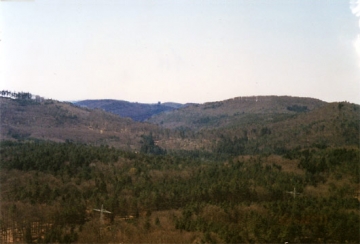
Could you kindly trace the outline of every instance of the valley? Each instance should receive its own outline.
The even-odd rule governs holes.
[[[185,105],[177,103],[163,103],[159,102],[156,104],[132,103],[131,102],[115,100],[106,99],[102,100],[87,100],[74,102],[75,105],[83,107],[92,108],[90,109],[98,108],[111,113],[116,114],[122,117],[128,117],[136,121],[143,121],[150,118],[151,116],[183,107],[188,105]]]

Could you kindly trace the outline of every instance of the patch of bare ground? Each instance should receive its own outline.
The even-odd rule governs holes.
[[[295,159],[291,160],[278,155],[272,155],[264,157],[260,157],[251,155],[244,155],[237,157],[237,159],[242,162],[250,162],[256,160],[261,160],[259,161],[263,163],[263,165],[275,166],[273,165],[280,166],[282,167],[280,168],[282,172],[295,173],[295,174],[304,175],[305,173],[306,172],[298,167],[299,160]]]
[[[171,210],[167,211],[155,211],[150,214],[144,215],[137,219],[133,218],[115,218],[113,225],[101,225],[96,217],[83,226],[82,231],[79,235],[78,243],[88,243],[96,241],[96,243],[201,243],[203,234],[199,232],[190,232],[178,230],[175,227],[174,220],[174,216],[180,216],[180,212],[176,210]]]
[[[304,170],[300,169],[298,166],[299,160],[295,159],[293,160],[287,159],[281,156],[277,155],[270,155],[264,160],[264,164],[267,165],[277,165],[281,166],[281,170],[284,172],[294,173],[296,174],[303,175],[305,174]]]
[[[329,184],[325,183],[327,184],[318,184],[316,187],[314,186],[309,185],[304,188],[304,194],[308,196],[317,197],[323,197],[328,195],[329,189]]]
[[[240,210],[244,212],[251,212],[251,211],[264,214],[268,212],[267,211],[264,207],[259,204],[255,203],[251,203],[250,205],[241,207]]]
[[[337,179],[331,175],[325,183],[319,183],[315,186],[311,186],[311,185],[306,186],[304,190],[304,194],[315,197],[325,197],[331,195],[339,195],[356,198],[360,200],[360,196],[359,195],[360,191],[360,187],[359,184],[353,183],[348,179],[349,178],[344,177],[340,179]]]

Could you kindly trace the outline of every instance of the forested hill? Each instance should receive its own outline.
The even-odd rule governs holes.
[[[20,99],[0,98],[1,108],[1,139],[33,139],[48,140],[60,142],[69,141],[89,143],[96,145],[108,145],[130,150],[137,150],[141,148],[144,136],[152,135],[151,144],[167,150],[190,150],[215,151],[221,154],[239,155],[244,154],[254,154],[264,152],[282,152],[299,147],[358,145],[359,139],[359,105],[347,103],[326,103],[316,99],[285,97],[248,97],[198,105],[192,105],[159,115],[149,120],[159,125],[138,122],[98,109],[81,108],[70,103],[66,103],[50,100],[39,102],[27,99]]]
[[[183,104],[173,103],[165,103],[161,104],[160,102],[156,104],[133,103],[131,102],[117,100],[103,99],[101,100],[86,100],[75,102],[73,103],[76,105],[91,108],[99,108],[111,113],[116,114],[122,117],[128,117],[136,121],[143,121],[149,118],[154,115],[164,112],[173,110],[184,106]]]
[[[284,119],[293,115],[300,113],[307,112],[325,105],[327,103],[317,99],[285,96],[254,96],[252,97],[238,97],[222,101],[205,103],[203,104],[195,104],[166,113],[156,115],[149,119],[148,122],[155,123],[167,128],[179,128],[184,127],[197,130],[205,128],[219,128],[240,123],[250,116],[255,115],[261,115],[265,120],[281,114]]]
[[[283,153],[290,149],[299,148],[324,148],[328,147],[349,146],[359,147],[360,135],[359,115],[360,109],[359,105],[343,102],[341,103],[330,103],[326,105],[308,112],[291,115],[278,115],[274,114],[270,117],[265,115],[250,115],[242,120],[239,120],[238,124],[217,129],[211,129],[200,131],[204,134],[213,134],[213,138],[218,138],[215,147],[218,152],[236,154],[240,152],[244,154],[271,153]]]
[[[179,116],[171,121],[171,116],[158,125],[137,122],[97,109],[82,108],[69,103],[39,99],[32,100],[29,93],[13,93],[7,98],[0,98],[1,113],[0,170],[0,243],[287,243],[360,243],[359,141],[359,105],[344,102],[325,103],[315,99],[280,97],[241,98],[183,108],[168,114]],[[102,213],[93,210],[102,207],[108,211]],[[176,129],[161,128],[162,125]]]
[[[49,140],[59,142],[71,141],[101,145],[109,145],[126,149],[137,149],[140,147],[141,135],[146,134],[153,133],[158,135],[160,130],[156,125],[147,124],[134,121],[128,118],[122,118],[116,115],[100,110],[94,109],[81,108],[70,103],[59,102],[52,100],[47,100],[40,102],[28,99],[15,99],[0,97],[1,115],[1,140],[12,139],[32,139]]]

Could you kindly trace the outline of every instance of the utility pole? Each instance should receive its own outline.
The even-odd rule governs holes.
[[[296,188],[294,186],[294,191],[287,191],[286,193],[293,195],[294,199],[297,197],[295,196],[301,194],[296,192]]]
[[[111,214],[111,212],[104,209],[103,210],[103,205],[102,203],[101,209],[94,209],[92,210],[100,212],[100,223],[103,224],[104,224],[103,213],[106,213]]]
[[[99,238],[101,238],[103,236],[105,229],[103,226],[104,226],[104,219],[103,214],[106,213],[111,214],[111,212],[106,210],[103,208],[103,204],[102,203],[101,209],[92,209],[95,211],[100,212],[100,219],[99,234]]]

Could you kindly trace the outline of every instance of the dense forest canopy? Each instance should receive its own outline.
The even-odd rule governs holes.
[[[132,232],[119,234],[121,227],[134,228],[145,238],[151,238],[155,242],[160,242],[155,236],[166,229],[176,237],[183,231],[191,233],[205,242],[223,242],[227,243],[292,241],[297,242],[359,242],[359,204],[358,195],[359,173],[358,169],[359,149],[351,148],[333,148],[292,151],[283,156],[258,155],[233,157],[223,161],[206,159],[202,156],[183,152],[181,156],[170,153],[159,155],[127,152],[105,146],[97,147],[71,143],[33,142],[2,142],[1,147],[1,179],[2,191],[1,228],[9,228],[15,224],[23,227],[25,231],[35,222],[47,227],[44,234],[32,235],[28,241],[45,242],[87,242],[90,234],[95,242],[106,242],[137,241]],[[112,213],[106,217],[106,223],[101,225],[92,209],[102,205]],[[295,188],[298,195],[288,194]],[[190,239],[178,239],[186,242]],[[111,226],[111,231],[104,226]]]

